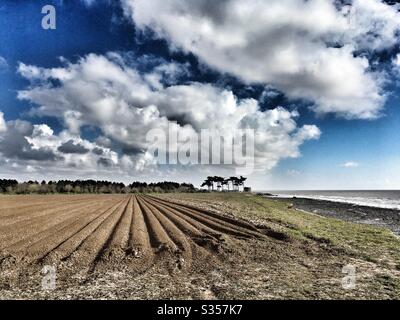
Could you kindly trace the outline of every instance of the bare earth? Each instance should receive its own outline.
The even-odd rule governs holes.
[[[0,198],[0,299],[16,298],[91,299],[95,298],[118,299],[155,299],[159,298],[192,299],[346,298],[399,298],[398,286],[394,279],[400,277],[396,251],[391,260],[380,263],[362,253],[344,249],[311,233],[303,238],[296,234],[296,225],[282,219],[273,219],[269,212],[268,202],[253,195],[169,195],[155,196],[143,195],[5,196]],[[342,288],[342,267],[350,263],[356,265],[360,273],[357,288],[350,291]],[[56,290],[43,290],[42,285],[44,266],[53,266],[57,268]]]

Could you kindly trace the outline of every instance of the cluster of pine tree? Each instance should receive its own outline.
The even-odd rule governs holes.
[[[0,193],[13,194],[44,194],[67,193],[91,193],[95,194],[136,193],[149,193],[154,192],[158,193],[175,192],[195,192],[196,190],[192,184],[171,182],[167,181],[154,183],[138,182],[134,182],[128,185],[121,183],[107,181],[89,180],[75,180],[44,181],[44,180],[40,183],[37,181],[29,181],[20,183],[16,180],[0,179]]]

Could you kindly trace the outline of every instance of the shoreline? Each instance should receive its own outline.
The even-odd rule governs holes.
[[[263,196],[272,200],[290,202],[297,209],[322,216],[334,218],[350,222],[365,224],[388,228],[397,235],[400,235],[400,210],[359,205],[348,203],[298,197],[286,198],[274,196],[264,195]]]

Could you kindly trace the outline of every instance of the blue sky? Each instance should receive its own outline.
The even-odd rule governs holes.
[[[353,84],[362,77],[357,73],[362,58],[370,64],[364,70],[365,86],[371,85],[370,93],[379,85],[379,96],[366,93],[333,96],[330,90],[320,89],[311,78],[312,86],[304,88],[301,77],[295,82],[279,69],[251,70],[249,56],[256,55],[260,58],[260,69],[271,62],[263,56],[262,48],[248,46],[238,55],[231,49],[233,64],[239,65],[238,69],[226,65],[218,55],[229,57],[224,51],[225,47],[219,43],[206,54],[212,40],[200,40],[194,45],[188,44],[186,36],[174,28],[174,13],[168,22],[168,8],[154,0],[154,14],[163,13],[167,18],[155,28],[152,15],[145,6],[136,8],[135,14],[129,11],[135,1],[99,1],[89,4],[78,1],[2,1],[0,5],[0,56],[5,61],[0,68],[0,110],[10,132],[16,128],[15,120],[20,119],[33,126],[24,133],[36,140],[45,130],[35,126],[45,125],[53,131],[46,148],[58,148],[61,144],[71,140],[92,150],[97,147],[105,148],[104,155],[112,165],[108,168],[93,166],[79,168],[83,162],[100,163],[99,159],[77,154],[65,155],[66,162],[49,164],[27,156],[5,151],[7,143],[0,147],[0,157],[3,161],[0,174],[7,178],[16,175],[22,179],[32,176],[50,178],[96,176],[119,180],[142,179],[156,180],[163,178],[185,181],[191,180],[190,170],[179,168],[139,170],[137,165],[142,159],[136,154],[130,158],[123,151],[129,147],[135,150],[141,144],[127,137],[126,142],[104,124],[86,119],[77,133],[67,125],[67,119],[57,115],[59,105],[44,112],[31,112],[46,103],[44,96],[39,99],[30,92],[27,98],[18,98],[18,92],[54,85],[51,89],[68,87],[66,83],[57,84],[57,79],[33,79],[32,70],[21,72],[21,63],[43,69],[60,68],[69,69],[68,64],[83,69],[89,60],[81,61],[90,54],[95,54],[94,63],[111,52],[116,53],[124,60],[122,68],[128,73],[127,69],[132,68],[141,75],[155,74],[168,65],[173,71],[173,77],[167,71],[160,71],[163,97],[170,91],[179,96],[181,90],[164,90],[176,86],[190,88],[196,84],[205,84],[212,87],[211,91],[229,91],[239,102],[250,98],[256,101],[260,112],[255,117],[281,106],[289,112],[297,109],[298,115],[293,116],[296,126],[295,132],[284,132],[284,141],[291,143],[296,131],[308,124],[317,127],[321,134],[304,138],[285,153],[280,146],[279,151],[267,150],[268,154],[276,153],[276,157],[265,156],[266,167],[248,180],[256,189],[400,189],[400,114],[398,110],[400,96],[395,62],[399,46],[385,34],[380,34],[382,42],[370,47],[360,42],[358,32],[346,44],[356,47],[349,59],[342,51],[338,65],[344,61],[355,67]],[[54,4],[57,14],[57,30],[44,30],[41,26],[41,8],[47,4]],[[209,14],[208,9],[187,7],[194,26],[198,21],[197,11],[205,9],[201,16]],[[186,108],[177,103],[167,107],[167,118],[174,119],[172,109],[181,110]],[[332,85],[332,93],[342,88],[339,80],[333,78],[326,82]],[[229,27],[225,9],[218,17],[222,26]],[[199,170],[194,179],[197,184],[210,170]],[[253,33],[239,30],[231,42]],[[312,52],[302,51],[312,64],[315,58]],[[400,31],[400,26],[394,26],[384,32]],[[216,34],[225,32],[219,25],[215,24]],[[320,55],[332,53],[324,45]],[[196,39],[196,29],[186,31]],[[377,0],[368,1],[390,7]],[[205,88],[196,86],[203,96]],[[374,68],[385,76],[373,74]],[[34,141],[27,147],[38,148]],[[319,37],[321,32],[318,28],[314,33]],[[308,10],[320,10],[317,5]],[[159,101],[151,96],[149,102]],[[136,83],[129,86],[134,92]],[[54,166],[54,170],[44,170],[50,166]],[[214,108],[220,107],[213,99]],[[155,105],[163,115],[162,107]],[[293,1],[301,7],[301,1]],[[328,61],[333,64],[335,56]],[[360,24],[360,33],[365,26]],[[296,48],[298,43],[289,43]],[[118,64],[112,57],[109,61]],[[264,26],[274,28],[273,24]]]

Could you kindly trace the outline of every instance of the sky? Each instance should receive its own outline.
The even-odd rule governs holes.
[[[206,129],[214,130],[225,136],[244,129],[254,129],[254,171],[247,175],[247,184],[256,190],[385,189],[400,189],[400,87],[400,6],[391,1],[371,0],[279,0],[245,2],[238,0],[141,0],[21,1],[1,0],[0,5],[0,178],[35,179],[105,179],[125,182],[170,180],[200,184],[207,175],[231,176],[236,174],[236,165],[159,164],[151,152],[147,134],[155,129],[166,132],[172,127],[182,138],[197,134]],[[42,7],[54,5],[56,29],[44,29]]]

